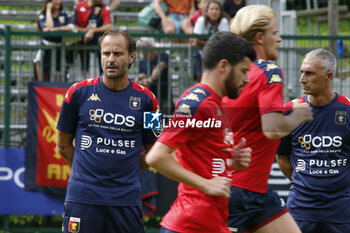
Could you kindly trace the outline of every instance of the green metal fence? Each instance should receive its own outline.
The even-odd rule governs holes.
[[[35,32],[13,31],[8,27],[0,31],[0,45],[1,49],[0,58],[0,94],[0,147],[24,147],[26,138],[27,104],[27,84],[35,79],[35,69],[33,60],[38,50],[42,49],[51,50],[50,82],[73,82],[99,75],[99,62],[96,54],[98,50],[97,46],[82,45],[77,43],[83,34],[68,32]],[[286,101],[301,95],[301,90],[299,84],[299,68],[304,55],[313,48],[321,47],[331,50],[338,58],[338,71],[333,82],[334,89],[346,96],[350,96],[350,58],[349,54],[350,42],[350,36],[282,36],[283,40],[281,44],[277,64],[283,68],[285,75],[285,88],[284,92]],[[157,34],[146,33],[144,34],[132,34],[137,41],[140,37],[150,37],[155,38],[155,45],[151,47],[144,47],[143,50],[153,50],[167,53],[169,57],[168,72],[169,84],[166,88],[168,93],[175,98],[167,100],[174,102],[179,95],[188,87],[193,84],[193,52],[199,48],[192,47],[188,40],[192,36]],[[42,36],[63,36],[63,43],[55,45],[46,45],[41,42]],[[136,62],[132,66],[129,72],[130,79],[137,80],[138,70],[138,63],[141,57],[140,49],[137,49]],[[80,59],[85,52],[90,59],[87,72],[80,70],[84,61]],[[60,51],[59,61],[56,55]],[[60,67],[56,67],[56,62],[60,63]],[[41,65],[41,75],[43,70]],[[155,93],[158,97],[160,93]],[[167,103],[168,107],[172,103]]]
[[[73,82],[99,75],[99,62],[96,54],[98,50],[97,46],[82,45],[77,43],[83,34],[68,32],[36,32],[12,31],[10,27],[6,27],[5,30],[0,30],[0,78],[0,147],[24,147],[26,138],[27,90],[27,83],[34,80],[35,69],[33,60],[38,50],[42,49],[51,50],[50,82]],[[349,58],[350,36],[282,36],[283,40],[280,47],[279,57],[277,64],[281,66],[285,73],[285,97],[286,101],[301,95],[301,90],[299,86],[299,68],[304,54],[314,48],[323,47],[333,52],[338,58],[338,71],[333,83],[334,89],[346,96],[350,96],[350,63]],[[171,93],[174,99],[168,101],[174,102],[179,95],[188,87],[193,84],[193,52],[199,48],[192,47],[188,40],[192,36],[157,34],[145,33],[147,34],[132,34],[136,40],[142,37],[155,37],[155,45],[151,47],[145,47],[144,50],[154,50],[167,53],[170,59],[169,64],[169,83],[167,93]],[[42,36],[63,36],[63,44],[47,45],[41,43]],[[138,63],[141,57],[140,49],[138,49],[135,63],[129,71],[129,78],[136,80],[138,72]],[[89,69],[83,72],[81,68],[84,61],[80,59],[84,52],[91,58],[88,65]],[[60,62],[60,67],[56,67],[56,62]],[[58,60],[56,54],[60,53]],[[43,70],[41,65],[41,75]],[[155,93],[158,97],[160,93]]]
[[[8,27],[4,30],[0,30],[0,45],[2,53],[0,55],[0,66],[1,74],[0,91],[1,95],[0,104],[0,147],[25,147],[27,114],[27,87],[28,83],[35,80],[35,69],[34,60],[38,51],[43,50],[50,51],[50,82],[65,82],[72,83],[81,80],[98,76],[100,73],[100,68],[98,55],[98,46],[90,46],[78,43],[84,33],[60,32],[35,32],[13,31]],[[173,96],[175,99],[167,98],[167,104],[162,104],[163,99],[158,98],[161,105],[168,106],[188,87],[194,83],[193,78],[193,70],[192,59],[193,51],[200,48],[193,48],[189,42],[189,37],[184,35],[173,38],[168,35],[158,34],[132,34],[137,41],[141,37],[151,37],[156,39],[153,47],[147,46],[141,49],[148,51],[154,50],[160,53],[167,53],[169,57],[168,70],[168,86],[163,88],[167,88],[168,97]],[[131,67],[129,71],[129,78],[136,81],[138,74],[138,65],[141,58],[141,50],[137,49],[135,62]],[[43,44],[41,38],[49,36],[53,37],[63,36],[63,42],[59,44]],[[88,70],[82,70],[86,58],[90,58],[87,66]],[[43,70],[43,62],[40,62],[40,75],[42,78]],[[160,79],[157,79],[158,85],[160,84]],[[155,94],[160,97],[160,92]],[[44,59],[42,55],[38,58]],[[55,65],[59,63],[59,68]]]

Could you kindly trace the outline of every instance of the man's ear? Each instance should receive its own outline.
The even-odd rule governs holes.
[[[231,70],[231,64],[227,61],[229,60],[223,59],[222,58],[218,64],[218,66],[220,74],[224,75],[222,76],[225,77],[228,75]]]
[[[326,72],[326,77],[328,81],[331,81],[332,80],[334,76],[333,72],[329,71]]]
[[[254,40],[256,44],[261,45],[263,44],[263,39],[264,33],[262,32],[257,32],[254,36]]]
[[[136,52],[134,52],[130,54],[129,57],[129,63],[130,65],[134,63],[136,54],[134,53]]]
[[[219,70],[223,72],[224,73],[226,73],[228,70],[229,72],[230,64],[226,59],[221,59],[218,64],[217,67],[218,65]]]

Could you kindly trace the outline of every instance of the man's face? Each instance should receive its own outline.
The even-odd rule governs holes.
[[[122,78],[127,72],[129,68],[129,64],[133,62],[135,56],[135,52],[129,55],[127,46],[128,42],[124,36],[120,34],[115,35],[107,35],[101,43],[101,62],[104,73],[104,76],[110,79],[115,79]]]
[[[304,94],[316,95],[327,89],[326,88],[330,81],[329,78],[329,72],[324,72],[324,68],[322,64],[322,60],[321,57],[311,57],[309,58],[305,58],[300,68],[301,74],[299,82],[300,82]]]
[[[231,66],[230,72],[228,74],[224,80],[225,87],[226,91],[226,95],[231,99],[235,99],[238,97],[244,86],[250,82],[247,72],[249,71],[251,63],[251,60],[247,57],[245,57],[243,61],[239,62],[235,67]]]
[[[278,58],[278,52],[279,44],[282,40],[280,36],[278,31],[278,27],[275,19],[271,21],[268,28],[263,35],[263,44],[264,52],[266,56],[265,60],[277,60]]]

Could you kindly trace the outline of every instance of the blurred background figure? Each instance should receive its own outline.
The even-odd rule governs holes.
[[[196,22],[194,29],[194,34],[205,35],[211,35],[219,31],[229,31],[229,19],[225,17],[220,2],[216,0],[210,0],[207,5],[204,15],[200,16]],[[194,52],[194,78],[196,81],[200,81],[202,73],[201,50],[199,50]],[[194,38],[193,43],[194,46],[199,46],[203,47],[207,41],[202,39]],[[201,0],[204,1],[206,0]]]
[[[105,32],[105,31],[113,29],[113,26],[110,12],[110,8],[100,0],[89,0],[85,1],[79,1],[75,6],[74,23],[77,31],[86,33],[82,39],[78,44],[91,45],[98,45],[98,38],[95,34]],[[90,62],[89,54],[94,51],[84,50],[80,52],[81,63],[83,74],[83,79],[87,74]],[[99,54],[98,50],[95,54],[97,56],[99,64],[100,64],[100,52]],[[100,66],[100,74],[104,72],[102,70],[101,65]]]
[[[142,54],[142,58],[139,64],[139,69],[138,82],[142,85],[149,88],[157,97],[162,112],[170,114],[173,110],[174,106],[172,98],[172,93],[171,88],[169,92],[168,87],[171,83],[169,82],[168,69],[169,55],[163,52],[159,53],[154,49],[151,48],[155,46],[155,42],[154,38],[146,37],[142,37],[137,41],[137,46],[140,50]]]
[[[191,23],[194,28],[196,22],[200,16],[204,15],[204,14],[206,10],[206,8],[209,2],[209,0],[198,0],[196,1],[198,10],[197,10],[191,18]]]
[[[45,0],[42,9],[41,9],[37,19],[37,26],[39,31],[72,31],[74,27],[72,23],[72,19],[68,14],[63,8],[62,0]],[[51,53],[52,50],[48,49],[39,49],[36,54],[34,59],[35,69],[35,79],[38,81],[50,81],[50,75]],[[62,41],[62,36],[49,37],[51,36],[43,37],[41,44],[46,45],[60,45]],[[61,52],[58,46],[55,50],[56,56],[55,55],[56,61],[55,71],[59,71],[61,68]],[[43,64],[42,71],[41,68],[41,59]]]
[[[155,10],[161,19],[162,31],[167,34],[181,33],[182,32],[188,34],[192,34],[193,30],[190,20],[195,11],[195,0],[154,0],[154,6]],[[168,7],[168,14],[166,15],[163,11],[161,7],[161,2],[164,1]]]
[[[120,4],[120,0],[106,0],[102,2],[106,3],[105,4],[109,6],[110,10],[111,11],[115,11],[113,10],[117,9]],[[87,1],[85,0],[75,0],[75,4],[76,4],[81,1]]]
[[[235,16],[237,11],[243,7],[246,6],[246,1],[244,0],[224,0],[223,7],[224,12],[226,12],[229,16],[231,19]]]

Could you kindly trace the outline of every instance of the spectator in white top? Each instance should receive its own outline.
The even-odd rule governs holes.
[[[215,0],[211,0],[208,4],[204,15],[200,16],[196,22],[194,29],[194,34],[205,35],[211,35],[217,32],[222,31],[229,31],[229,19],[225,17],[222,7],[219,1]],[[200,81],[202,73],[201,64],[201,50],[194,52],[194,78],[196,81]],[[204,46],[207,40],[195,38],[192,44],[195,46]]]

